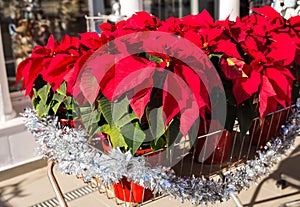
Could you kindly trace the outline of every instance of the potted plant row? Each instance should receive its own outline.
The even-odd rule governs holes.
[[[70,127],[83,126],[89,135],[89,144],[100,142],[104,152],[109,153],[110,148],[118,148],[125,152],[130,151],[134,157],[142,153],[171,147],[178,137],[186,137],[196,130],[199,136],[208,132],[207,126],[213,126],[216,130],[226,128],[226,140],[219,143],[229,143],[234,123],[238,121],[242,136],[248,131],[254,118],[259,118],[263,124],[266,115],[292,104],[298,95],[298,70],[300,62],[300,41],[299,36],[300,20],[299,16],[284,20],[272,7],[256,8],[252,15],[234,20],[214,21],[207,11],[179,18],[172,17],[164,21],[146,12],[138,12],[131,17],[115,24],[107,23],[100,25],[101,33],[87,32],[74,36],[65,36],[58,42],[51,35],[46,46],[38,46],[33,49],[31,55],[20,63],[17,70],[17,82],[21,81],[27,95],[32,98],[33,105],[38,117],[51,116],[58,116],[62,124]],[[208,67],[188,65],[180,59],[203,62],[209,59],[216,69],[226,96],[226,106],[225,125],[222,127],[222,121],[212,119],[212,106],[219,103],[210,103],[212,91],[205,87],[205,81],[196,74],[205,72]],[[123,189],[118,190],[117,183],[115,192],[119,199],[131,202],[140,202],[151,198],[151,194],[134,196],[124,189],[139,188],[125,178],[121,181]],[[176,41],[187,40],[199,49],[202,53],[180,53],[180,48],[176,48],[176,42],[172,42],[175,46],[167,48],[170,44],[170,40],[161,34],[171,35]],[[217,162],[225,157],[214,159],[208,158],[209,162]],[[198,141],[199,151],[203,146],[203,142]],[[148,51],[144,48],[152,48],[154,51]],[[191,108],[198,113],[191,114]],[[176,95],[171,91],[176,87]],[[222,148],[226,144],[220,144],[218,148]],[[179,81],[175,78],[170,74],[175,74]],[[186,92],[188,86],[190,93]]]

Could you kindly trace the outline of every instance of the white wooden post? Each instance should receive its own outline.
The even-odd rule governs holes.
[[[201,0],[191,0],[191,14],[195,15],[199,13],[199,1]]]
[[[179,6],[179,18],[182,18],[183,16],[183,0],[179,0],[178,2]]]
[[[2,37],[1,32],[1,26],[0,28],[0,122],[4,122],[9,120],[16,116],[16,114],[12,107],[9,90],[7,76],[5,62],[3,47]]]
[[[236,17],[240,15],[240,1],[238,0],[219,0],[219,19],[222,20],[226,19],[229,15],[231,20],[235,21]]]
[[[129,17],[136,12],[141,11],[142,11],[143,7],[142,2],[142,0],[120,0],[119,3],[120,1],[121,9],[121,15],[124,16]]]

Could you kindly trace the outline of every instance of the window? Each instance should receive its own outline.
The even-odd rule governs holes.
[[[10,92],[16,91],[20,90],[20,84],[15,87],[15,82],[16,68],[19,62],[30,55],[31,50],[38,45],[45,45],[51,33],[58,41],[64,34],[75,35],[86,30],[85,20],[84,16],[88,13],[88,0],[19,0],[0,0],[0,4],[1,28],[3,45],[5,60]]]

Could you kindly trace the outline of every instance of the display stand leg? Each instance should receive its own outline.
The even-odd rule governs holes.
[[[51,160],[49,161],[48,162],[48,176],[52,186],[55,192],[57,198],[59,202],[59,205],[62,207],[68,207],[68,206],[65,200],[62,192],[57,181],[53,172],[53,170],[55,163],[55,162]]]
[[[287,187],[288,184],[291,184],[296,187],[300,188],[300,180],[297,179],[290,176],[286,174],[282,174],[280,175],[281,179],[282,180],[277,181],[277,186],[283,188]],[[281,207],[291,207],[300,206],[300,200],[298,200],[300,199],[284,203],[279,206]]]
[[[233,200],[235,203],[237,207],[243,207],[242,203],[241,202],[237,196],[236,196],[235,192],[230,192],[230,195]]]

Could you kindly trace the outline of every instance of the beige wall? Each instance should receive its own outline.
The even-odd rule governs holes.
[[[31,106],[29,99],[24,99],[24,94],[20,92],[14,93],[10,93],[9,91],[4,58],[3,47],[2,43],[1,30],[0,31],[0,97],[0,171],[6,169],[32,161],[38,159],[38,158],[34,150],[36,146],[32,135],[28,133],[24,124],[24,119],[19,116],[19,112],[20,112],[27,106]]]
[[[36,145],[33,135],[28,132],[27,131],[24,124],[24,118],[18,117],[6,122],[0,126],[0,171],[20,165],[31,162],[40,158],[35,151]]]

